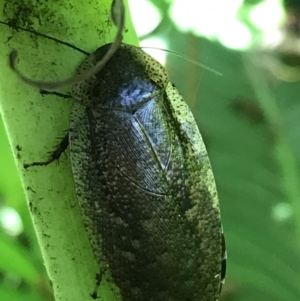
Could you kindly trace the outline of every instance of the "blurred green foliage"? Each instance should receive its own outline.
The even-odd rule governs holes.
[[[167,14],[168,2],[153,0],[158,6],[164,16],[161,24],[154,33],[167,40],[169,48],[194,59],[222,73],[220,77],[211,72],[202,70],[180,58],[169,56],[166,63],[172,80],[180,90],[191,107],[205,140],[213,168],[218,188],[228,252],[228,270],[226,284],[223,290],[222,300],[241,301],[260,300],[267,301],[300,301],[300,287],[298,281],[300,274],[300,176],[299,172],[300,160],[300,104],[299,100],[300,88],[299,81],[281,81],[262,63],[266,56],[256,51],[249,53],[230,50],[215,42],[188,34],[181,34],[171,22]],[[10,235],[5,227],[0,228],[0,300],[52,300],[51,289],[46,275],[22,190],[2,122],[0,128],[0,212],[7,206],[15,209],[21,217],[24,230],[16,236]],[[261,1],[245,1],[246,5],[259,3]],[[271,49],[269,55],[272,56],[276,49]],[[20,149],[20,158],[15,159],[22,161],[22,153]],[[249,57],[258,59],[254,63]]]

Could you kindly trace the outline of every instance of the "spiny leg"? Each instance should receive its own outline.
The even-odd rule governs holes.
[[[66,149],[68,147],[69,141],[69,133],[67,133],[55,147],[55,149],[51,152],[50,153],[48,159],[45,161],[36,162],[28,163],[24,163],[24,168],[28,168],[34,166],[46,166],[54,161],[59,159],[61,155]],[[58,92],[52,91],[40,90],[40,92],[42,96],[47,95],[53,95],[58,96],[62,98],[72,98],[72,96],[67,94],[63,94]]]
[[[98,290],[100,286],[103,274],[103,272],[101,272],[96,274],[95,279],[96,281],[94,291],[89,295],[93,298],[91,299],[97,299],[101,297],[99,296],[98,295]]]
[[[24,168],[26,168],[26,169],[33,166],[46,166],[54,161],[58,160],[63,152],[65,151],[68,146],[69,142],[69,131],[63,138],[60,142],[60,143],[56,145],[55,149],[51,152],[47,160],[45,161],[28,163],[24,163]]]
[[[41,88],[40,93],[42,96],[49,95],[53,95],[66,99],[72,98],[73,97],[69,94],[65,94],[58,92],[54,91],[50,91],[42,90]]]

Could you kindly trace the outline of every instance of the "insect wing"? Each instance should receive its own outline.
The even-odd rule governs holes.
[[[77,194],[84,213],[83,217],[96,258],[102,267],[108,267],[106,277],[118,287],[123,300],[151,301],[170,300],[174,301],[217,300],[221,284],[222,233],[219,208],[214,179],[205,147],[194,119],[188,107],[176,89],[169,82],[165,90],[154,82],[150,81],[153,86],[147,100],[135,109],[110,108],[93,106],[87,108],[76,103],[72,110],[70,137],[72,165]],[[136,91],[141,91],[142,87],[136,86]]]

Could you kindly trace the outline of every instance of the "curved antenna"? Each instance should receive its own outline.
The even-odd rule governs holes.
[[[125,20],[125,10],[123,0],[114,0],[111,7],[112,20],[117,28],[117,33],[113,43],[111,43],[110,47],[102,59],[93,67],[91,69],[67,79],[55,82],[39,81],[31,79],[22,74],[18,69],[16,65],[16,61],[19,53],[15,50],[12,51],[9,56],[9,63],[12,70],[25,82],[30,85],[38,88],[42,90],[52,90],[60,88],[68,85],[72,85],[79,82],[91,77],[95,74],[99,72],[110,59],[114,54],[119,47],[122,41],[123,37],[122,33],[124,28]]]
[[[175,51],[161,48],[157,47],[145,46],[140,47],[143,49],[151,49],[164,51],[167,53],[169,53],[181,58],[182,58],[193,64],[194,64],[199,67],[209,71],[219,76],[222,76],[223,74],[219,72],[214,69],[209,67],[204,64],[200,63],[199,62],[184,55],[180,54]]]
[[[12,26],[8,23],[0,20],[0,24],[1,24],[13,29],[14,30],[18,30],[33,34],[34,35],[50,40],[51,40],[57,43],[64,45],[73,49],[86,55],[90,55],[90,53],[68,42],[63,41],[51,36],[49,36],[45,34],[19,26],[14,25]]]

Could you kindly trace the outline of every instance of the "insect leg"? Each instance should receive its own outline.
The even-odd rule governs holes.
[[[60,143],[56,145],[55,149],[51,152],[47,160],[45,161],[28,163],[24,163],[24,168],[26,168],[26,169],[33,166],[46,166],[54,161],[59,159],[61,155],[66,149],[68,147],[69,141],[69,133],[67,133],[60,142]]]
[[[89,295],[93,298],[91,299],[96,299],[101,298],[97,295],[99,294],[97,293],[101,283],[103,272],[99,272],[101,273],[97,273],[95,277],[95,281],[96,280],[94,291]]]
[[[55,149],[51,152],[50,153],[48,159],[45,161],[40,162],[24,163],[24,168],[28,168],[34,166],[46,166],[54,161],[59,159],[61,155],[66,149],[69,143],[69,139],[68,132],[55,147]],[[58,96],[62,98],[72,98],[72,96],[67,94],[63,94],[58,92],[52,91],[40,90],[40,92],[42,96],[47,95],[53,95]]]
[[[53,91],[40,90],[40,93],[42,96],[47,95],[54,95],[62,98],[69,99],[67,98],[71,98],[73,97],[69,94],[65,94]]]

